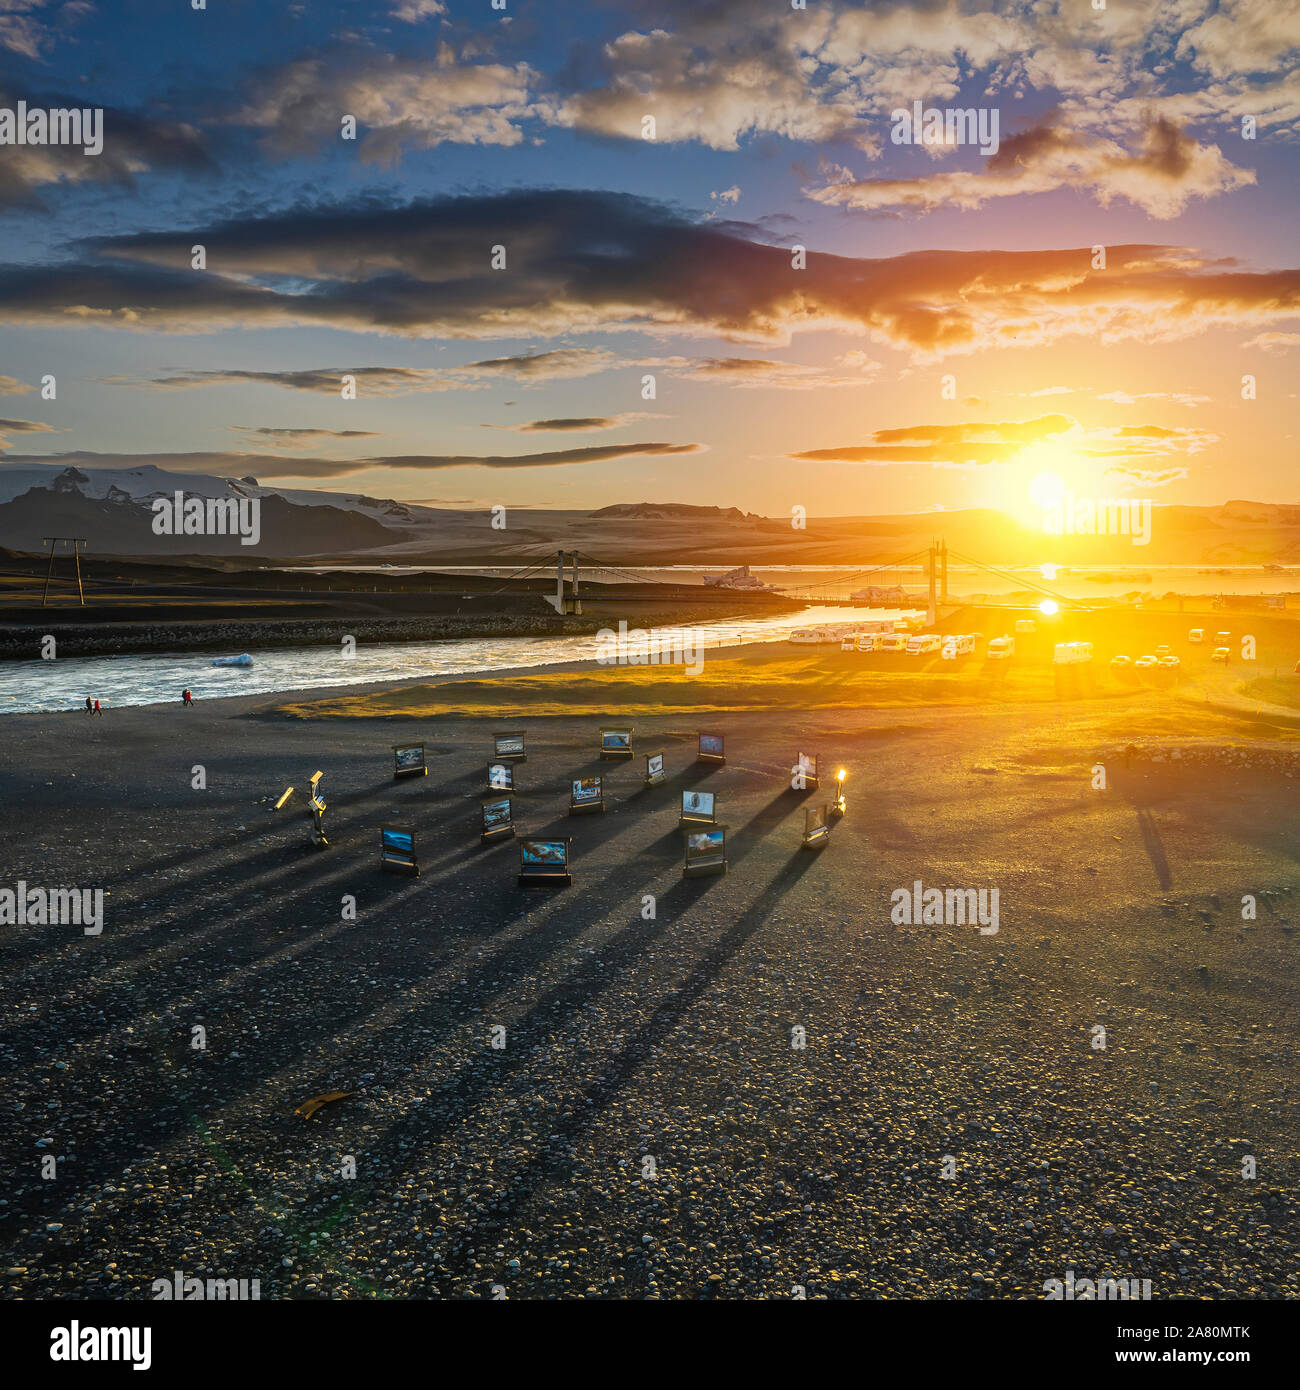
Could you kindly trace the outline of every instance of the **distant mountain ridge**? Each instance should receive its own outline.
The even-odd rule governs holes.
[[[766,519],[737,508],[674,503],[655,503],[643,502],[610,505],[588,513],[592,519],[677,519],[698,520],[706,519],[727,520]]]
[[[1167,506],[1153,508],[1150,545],[1136,546],[1128,536],[1051,536],[993,509],[856,517],[809,517],[803,529],[794,530],[788,517],[768,518],[733,507],[651,502],[619,503],[589,511],[507,508],[505,530],[494,529],[490,509],[447,509],[348,492],[265,487],[255,478],[173,472],[153,465],[121,469],[55,462],[44,466],[28,458],[0,464],[0,547],[41,553],[47,535],[85,536],[89,553],[149,556],[212,555],[256,560],[299,559],[423,565],[492,563],[539,556],[549,549],[574,549],[612,564],[692,564],[729,569],[739,565],[878,564],[912,555],[942,535],[951,549],[990,564],[1094,564],[1138,571],[1145,565],[1300,564],[1300,505],[1233,500],[1211,507]],[[261,543],[245,548],[236,536],[158,536],[152,531],[152,503],[180,491],[188,497],[260,499]]]

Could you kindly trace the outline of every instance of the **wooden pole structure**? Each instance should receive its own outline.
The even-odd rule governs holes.
[[[86,544],[85,538],[58,537],[45,537],[44,542],[50,545],[50,554],[42,597],[42,607],[47,606],[48,596],[57,548],[58,541],[66,541],[73,545],[74,564],[77,580],[80,606],[85,606],[84,590],[79,562],[80,547]]]

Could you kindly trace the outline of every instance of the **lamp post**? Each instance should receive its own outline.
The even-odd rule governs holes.
[[[837,772],[836,776],[837,790],[837,796],[832,808],[835,815],[843,816],[847,810],[843,787],[846,776],[846,770],[841,768]]]

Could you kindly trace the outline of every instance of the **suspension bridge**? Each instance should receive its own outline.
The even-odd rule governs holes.
[[[1060,610],[1089,608],[1086,603],[1068,596],[1027,575],[1011,573],[951,549],[940,538],[925,549],[885,560],[866,568],[809,579],[816,569],[799,571],[797,566],[785,566],[801,576],[800,582],[750,589],[661,578],[649,569],[634,570],[604,562],[581,551],[549,550],[505,577],[488,593],[543,593],[558,613],[581,613],[584,586],[592,598],[618,596],[620,600],[735,598],[740,593],[768,594],[809,603],[926,610],[932,621],[961,606],[1023,608],[1023,595],[1028,592],[1055,603]],[[966,574],[987,575],[1005,589],[1005,594],[964,594],[954,601],[949,588],[950,560]],[[1022,596],[1019,603],[1010,602],[1011,593]],[[632,585],[640,591],[635,595],[625,592]]]

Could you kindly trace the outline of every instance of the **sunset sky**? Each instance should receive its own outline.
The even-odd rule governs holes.
[[[1295,425],[1300,303],[1297,173],[1300,168],[1300,0],[1019,0],[844,4],[831,0],[624,0],[583,4],[433,0],[289,4],[0,0],[0,107],[104,107],[104,151],[0,146],[0,429],[6,459],[170,468],[449,505],[581,508],[639,500],[711,503],[771,514],[870,514],[990,505],[1025,514],[1034,478],[1055,474],[1077,493],[1207,505],[1233,498],[1298,502]],[[893,143],[891,111],[918,103],[998,112],[999,149]],[[57,376],[57,401],[40,399],[43,374]],[[340,399],[342,374],[356,375],[357,400]],[[191,269],[192,246],[206,247],[206,270]]]

